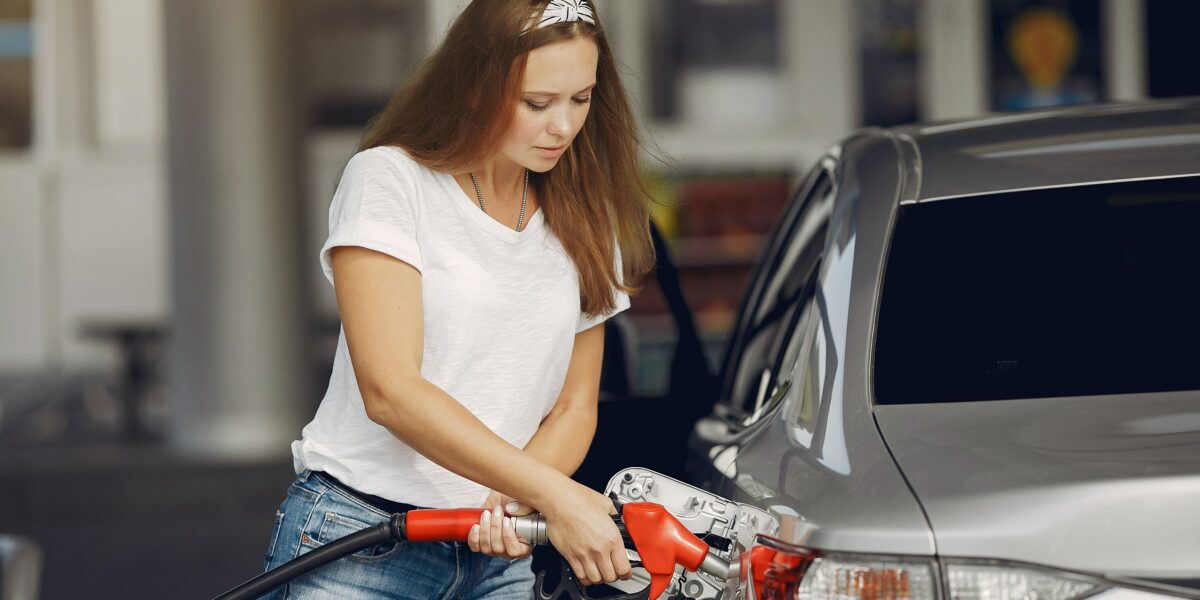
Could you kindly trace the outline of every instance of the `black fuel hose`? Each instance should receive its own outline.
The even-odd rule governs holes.
[[[372,546],[392,541],[407,541],[406,513],[395,513],[389,520],[356,532],[304,554],[276,568],[259,575],[218,596],[213,600],[253,600],[287,582],[323,565]],[[611,515],[620,533],[626,548],[635,549],[634,543],[623,521],[622,514]],[[621,505],[617,504],[618,512]]]
[[[393,514],[390,520],[349,535],[300,556],[272,570],[255,577],[235,588],[218,596],[213,600],[252,600],[289,581],[325,564],[349,555],[371,546],[393,541],[401,541],[405,539],[405,522],[404,513]]]

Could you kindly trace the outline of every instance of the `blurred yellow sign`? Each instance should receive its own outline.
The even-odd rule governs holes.
[[[1054,88],[1058,86],[1075,61],[1079,51],[1079,36],[1075,25],[1059,11],[1050,8],[1040,7],[1025,11],[1013,23],[1008,36],[1008,48],[1014,63],[1033,87],[1040,88]]]

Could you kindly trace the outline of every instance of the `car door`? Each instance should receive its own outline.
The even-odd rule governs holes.
[[[688,436],[694,423],[709,411],[717,395],[716,379],[704,354],[694,316],[685,299],[669,249],[657,226],[652,221],[651,232],[656,252],[655,283],[663,293],[677,336],[665,395],[646,396],[634,393],[626,367],[628,362],[621,315],[607,321],[604,363],[601,379],[601,400],[597,417],[596,433],[586,459],[573,476],[578,481],[594,489],[603,489],[613,474],[629,466],[641,466],[683,480]]]
[[[822,433],[812,425],[822,421],[811,411],[820,411],[820,375],[823,313],[815,284],[820,271],[836,189],[836,160],[827,156],[808,174],[767,246],[748,287],[725,357],[720,379],[721,391],[710,415],[697,421],[689,443],[687,479],[712,490],[720,491],[728,475],[740,441],[755,434],[757,426],[778,410],[787,396],[801,394],[801,398],[789,404],[803,435],[816,436]]]

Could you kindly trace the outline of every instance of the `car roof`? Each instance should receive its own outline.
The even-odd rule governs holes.
[[[907,145],[905,170],[916,175],[917,184],[907,188],[901,202],[923,201],[1047,187],[1200,174],[1200,97],[1130,103],[1093,104],[988,116],[966,120],[915,124],[892,128],[887,132]]]

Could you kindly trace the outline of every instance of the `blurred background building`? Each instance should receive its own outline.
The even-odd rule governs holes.
[[[258,563],[274,509],[290,476],[287,447],[320,400],[337,336],[336,304],[317,264],[329,199],[367,121],[433,46],[465,1],[453,0],[0,0],[0,534],[13,534],[41,549],[44,598],[210,596],[252,574]],[[1200,94],[1194,64],[1200,3],[1158,0],[597,0],[650,143],[645,167],[659,201],[654,217],[667,236],[714,365],[759,248],[798,176],[835,140],[859,127],[954,118],[1052,105]],[[646,397],[663,391],[675,335],[661,295],[652,287],[638,298],[621,325],[629,332],[631,387]],[[34,564],[28,552],[7,564]]]

